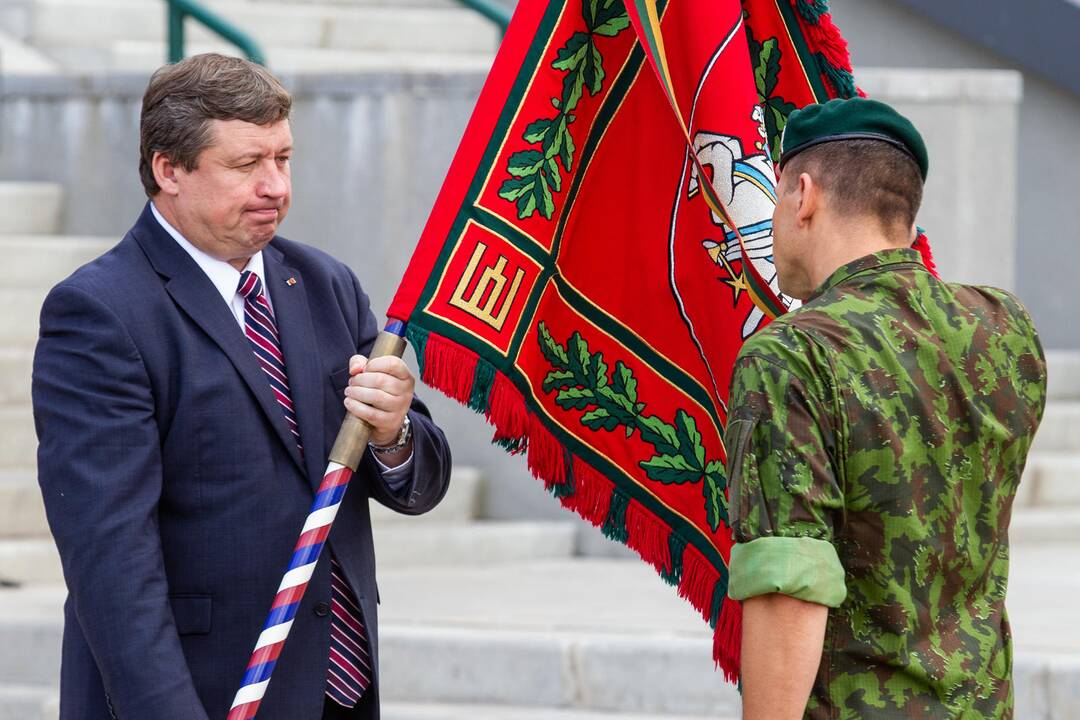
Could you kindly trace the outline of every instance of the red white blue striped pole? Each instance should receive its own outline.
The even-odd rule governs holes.
[[[371,429],[367,423],[347,413],[330,454],[329,463],[269,612],[226,720],[248,720],[255,718],[305,592],[349,483],[365,452]],[[406,344],[404,338],[406,325],[399,321],[389,321],[378,337],[371,352],[371,358],[391,355],[402,357]]]

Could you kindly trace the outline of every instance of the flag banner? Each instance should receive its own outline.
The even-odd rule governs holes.
[[[389,315],[407,323],[423,381],[483,414],[494,427],[494,443],[526,455],[529,468],[561,503],[635,551],[700,612],[714,630],[714,658],[729,679],[737,678],[741,619],[739,603],[725,599],[732,536],[727,524],[724,433],[730,372],[743,340],[786,309],[773,266],[771,218],[776,196],[774,168],[787,115],[804,104],[856,94],[846,49],[821,0],[521,0]]]

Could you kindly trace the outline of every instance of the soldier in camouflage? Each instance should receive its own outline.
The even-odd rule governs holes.
[[[730,392],[731,417],[726,432],[731,523],[737,543],[731,557],[729,595],[744,602],[742,666],[745,720],[933,718],[1012,718],[1012,645],[1005,605],[1009,557],[1008,526],[1015,494],[1045,402],[1045,360],[1035,328],[1019,300],[1003,290],[945,283],[929,272],[911,245],[927,167],[925,146],[914,127],[889,106],[858,98],[811,106],[792,114],[784,137],[778,203],[774,218],[775,260],[783,292],[806,302],[747,340],[737,361]]]

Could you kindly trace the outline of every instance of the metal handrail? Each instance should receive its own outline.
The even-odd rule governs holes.
[[[186,17],[191,17],[227,41],[235,45],[252,61],[262,65],[266,64],[265,56],[255,40],[230,22],[205,7],[195,0],[166,0],[168,23],[168,62],[175,63],[184,58],[185,34],[184,21]]]
[[[502,33],[505,34],[510,22],[512,16],[510,10],[494,0],[456,0],[461,4],[481,14],[499,26]]]

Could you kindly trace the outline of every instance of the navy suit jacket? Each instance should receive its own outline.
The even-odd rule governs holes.
[[[345,266],[318,250],[276,237],[264,251],[266,283],[275,313],[305,453],[301,456],[264,375],[231,310],[196,263],[153,218],[148,206],[120,244],[55,287],[45,300],[33,374],[34,415],[39,440],[38,471],[49,523],[61,555],[67,587],[61,680],[61,720],[224,720],[321,477],[343,413],[349,356],[369,351],[378,329],[358,280]],[[447,489],[451,462],[445,438],[419,400],[409,411],[415,438],[411,477],[399,492],[392,492],[369,453],[353,479],[328,540],[359,600],[378,667],[377,592],[368,497],[405,514],[421,514],[438,504]],[[321,717],[328,661],[330,580],[328,554],[323,552],[258,715],[259,720],[314,720]]]

